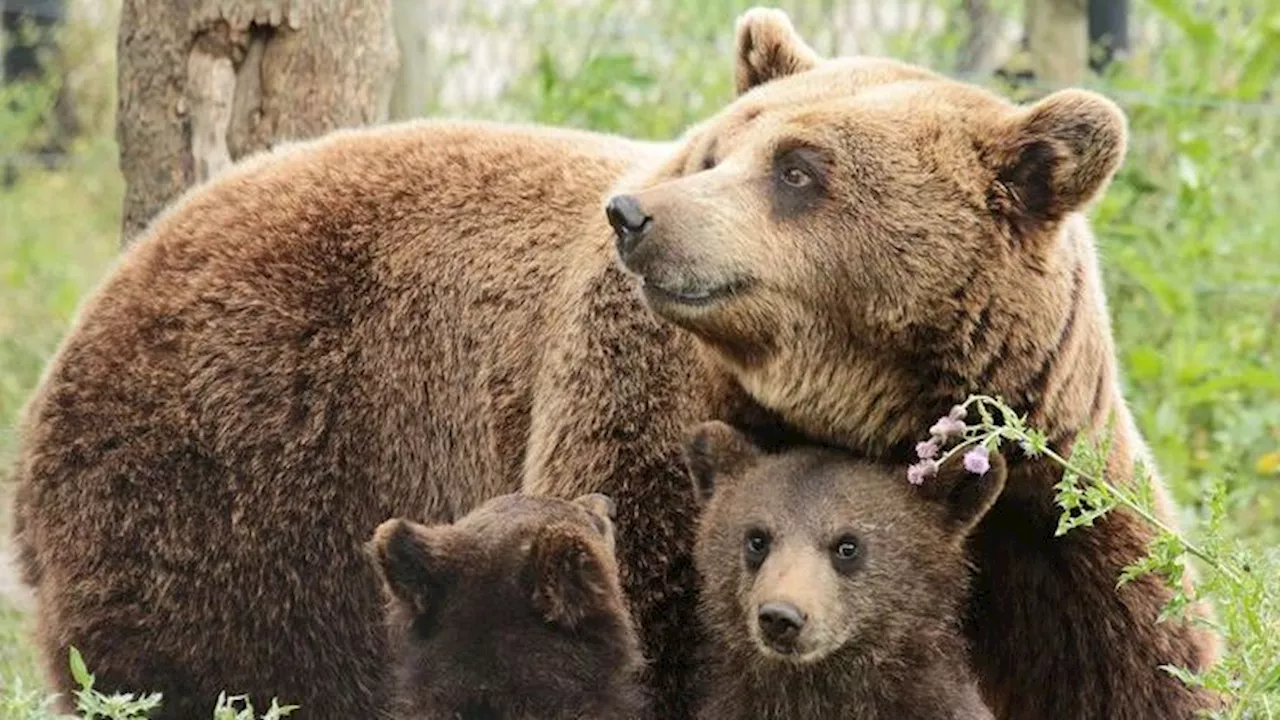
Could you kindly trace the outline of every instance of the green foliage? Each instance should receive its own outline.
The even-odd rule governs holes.
[[[161,705],[161,696],[157,693],[138,695],[131,693],[116,693],[106,695],[94,689],[95,677],[89,671],[78,650],[72,646],[69,653],[70,673],[80,688],[75,694],[76,706],[79,716],[86,720],[143,720],[152,711]]]
[[[1080,436],[1064,458],[1046,445],[1042,434],[1027,426],[1025,421],[997,397],[971,396],[962,407],[976,410],[980,421],[966,427],[938,463],[978,445],[994,449],[1006,442],[1016,445],[1025,455],[1045,457],[1063,467],[1063,478],[1055,487],[1057,503],[1062,510],[1057,535],[1088,527],[1112,512],[1131,512],[1150,525],[1156,534],[1146,555],[1125,568],[1117,580],[1117,588],[1149,575],[1158,576],[1172,595],[1159,617],[1158,622],[1191,622],[1206,626],[1223,638],[1225,649],[1220,660],[1203,674],[1172,665],[1161,668],[1189,684],[1205,687],[1231,699],[1230,705],[1213,718],[1274,718],[1280,710],[1280,556],[1275,551],[1249,546],[1227,534],[1227,488],[1220,482],[1204,497],[1208,512],[1191,535],[1170,527],[1158,517],[1151,473],[1139,462],[1130,478],[1107,477],[1107,459],[1110,455],[1111,426],[1102,430],[1099,437]],[[1191,572],[1190,558],[1194,558],[1202,572],[1194,584],[1196,595],[1190,597],[1182,580]],[[1206,600],[1216,611],[1211,619],[1191,612],[1195,604]]]
[[[1170,50],[1136,56],[1102,88],[1123,102],[1130,117],[1132,140],[1127,163],[1095,212],[1095,226],[1101,238],[1113,320],[1132,409],[1166,476],[1183,501],[1195,500],[1219,483],[1225,483],[1229,533],[1259,536],[1259,541],[1276,542],[1280,526],[1280,332],[1280,266],[1272,260],[1280,253],[1280,208],[1263,199],[1280,197],[1280,105],[1255,103],[1265,94],[1279,91],[1280,57],[1275,57],[1275,29],[1280,22],[1280,2],[1243,3],[1219,0],[1193,12],[1189,3],[1153,2],[1168,27]],[[1210,509],[1202,504],[1187,509],[1201,513]]]
[[[69,666],[72,677],[79,686],[75,696],[75,715],[60,715],[52,709],[57,697],[38,690],[27,690],[20,677],[0,697],[0,717],[16,720],[144,720],[162,705],[162,696],[158,693],[139,695],[124,693],[104,694],[94,688],[95,680],[77,649],[73,647],[69,653]],[[299,708],[291,705],[280,706],[275,698],[264,714],[258,715],[247,696],[229,696],[224,693],[219,696],[212,713],[213,720],[280,720]]]

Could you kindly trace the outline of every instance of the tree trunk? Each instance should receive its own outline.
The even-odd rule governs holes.
[[[433,14],[439,14],[438,1],[434,3],[423,0],[393,0],[396,39],[400,53],[400,67],[396,79],[390,107],[391,118],[397,120],[418,117],[427,113],[431,107],[435,85],[432,70],[432,56],[429,33]]]
[[[991,0],[962,0],[961,9],[967,21],[968,26],[964,44],[961,49],[957,70],[966,75],[990,73],[998,67],[1000,60],[999,54],[1002,48],[1003,14],[992,6]]]
[[[386,119],[398,56],[393,36],[390,0],[124,0],[118,42],[119,78],[118,134],[121,170],[126,184],[123,211],[122,244],[129,244],[163,208],[189,187],[207,179],[239,159],[285,141],[313,137],[337,128],[377,122]]]
[[[1033,72],[1037,79],[1056,85],[1076,85],[1084,81],[1088,60],[1087,0],[1027,0],[1027,25],[1028,47]]]

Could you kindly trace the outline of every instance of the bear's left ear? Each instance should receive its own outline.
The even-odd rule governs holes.
[[[938,470],[935,476],[926,479],[920,487],[920,493],[943,506],[948,528],[957,539],[964,540],[995,503],[1005,486],[1007,477],[1007,466],[1002,454],[992,451],[987,457],[987,469],[981,473],[974,473],[965,467],[963,456],[958,455],[948,459]]]
[[[736,93],[741,95],[757,86],[778,78],[809,70],[818,64],[821,58],[797,33],[785,12],[775,9],[756,7],[747,11],[738,18],[736,26],[736,45],[737,49],[735,75]]]
[[[526,581],[532,593],[532,603],[548,622],[573,630],[580,626],[583,621],[609,610],[612,595],[617,592],[613,569],[579,528],[569,523],[556,523],[538,530],[530,550],[530,560],[526,567]]]
[[[1104,190],[1123,161],[1127,140],[1127,123],[1123,112],[1111,101],[1095,93],[1077,89],[1057,91],[1027,108],[1019,109],[993,136],[991,161],[997,176],[988,193],[988,206],[1007,217],[1015,227],[1030,228],[1059,220],[1070,213],[1080,210]]]
[[[395,599],[408,606],[417,616],[428,613],[437,605],[452,582],[457,566],[457,531],[450,525],[425,526],[402,519],[390,519],[379,525],[367,546],[386,588]]]

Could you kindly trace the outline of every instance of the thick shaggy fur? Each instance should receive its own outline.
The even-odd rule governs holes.
[[[903,467],[868,465],[833,450],[805,447],[769,456],[722,422],[700,425],[689,442],[690,463],[705,507],[694,552],[703,584],[700,617],[709,640],[704,695],[698,720],[991,720],[968,661],[960,619],[967,600],[970,574],[963,541],[999,496],[1007,476],[1003,458],[993,454],[991,470],[980,477],[966,472],[957,456],[918,489],[907,484]],[[769,642],[760,612],[773,604],[795,608],[804,622],[793,642]]]
[[[470,123],[423,123],[343,132],[252,160],[191,192],[153,224],[84,306],[23,415],[17,469],[16,545],[38,600],[38,640],[58,689],[70,689],[62,668],[68,644],[79,646],[105,689],[163,690],[171,718],[205,713],[221,689],[302,703],[304,717],[374,717],[384,694],[386,653],[375,580],[360,546],[385,517],[451,521],[493,496],[518,489],[567,497],[598,489],[617,499],[620,572],[651,664],[661,717],[687,716],[696,583],[691,560],[694,512],[679,451],[685,426],[708,418],[783,427],[875,457],[902,457],[933,420],[972,390],[1003,394],[1063,448],[1116,413],[1113,470],[1120,480],[1146,451],[1122,400],[1093,243],[1081,209],[1104,188],[1124,153],[1125,119],[1107,99],[1065,90],[1026,108],[913,66],[873,58],[818,60],[779,13],[752,11],[739,24],[739,99],[669,147],[571,131]],[[1143,550],[1150,530],[1123,512],[1091,529],[1054,539],[1053,467],[1028,461],[1011,466],[1008,490],[974,534],[970,552],[980,571],[966,626],[985,695],[1003,718],[1186,718],[1204,700],[1157,668],[1162,662],[1202,666],[1212,644],[1187,627],[1154,621],[1167,592],[1150,580],[1114,588],[1119,570]],[[651,219],[617,254],[604,199],[622,191]]]
[[[462,719],[545,720],[644,720],[645,703],[638,676],[644,660],[618,581],[609,499],[592,494],[572,501],[513,493],[491,500],[456,523],[427,526],[395,518],[380,525],[368,547],[390,598],[389,621],[397,704],[394,717],[404,720]]]

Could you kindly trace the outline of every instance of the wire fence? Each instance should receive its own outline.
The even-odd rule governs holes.
[[[408,79],[414,86],[399,115],[442,115],[524,120],[546,119],[530,111],[529,92],[552,81],[571,87],[584,81],[583,69],[602,58],[628,57],[628,62],[604,66],[607,72],[646,74],[647,82],[633,84],[627,91],[648,94],[635,106],[678,108],[677,121],[691,120],[712,113],[719,102],[702,91],[709,87],[727,90],[731,67],[734,18],[759,0],[633,0],[431,0],[407,0],[395,27],[402,51],[419,73]],[[773,0],[770,4],[785,9],[808,42],[826,55],[868,54],[893,56],[928,65],[963,80],[989,82],[993,72],[1017,56],[1024,33],[1024,3],[1020,0]],[[32,106],[20,110],[38,118],[28,143],[14,130],[0,125],[0,161],[4,181],[19,173],[51,169],[73,174],[112,172],[115,159],[111,153],[64,152],[48,139],[58,133],[66,97],[55,93],[8,100],[11,109],[24,102]],[[1280,118],[1280,103],[1272,98],[1252,102],[1205,95],[1176,94],[1096,82],[1105,93],[1132,112],[1151,107],[1205,109],[1245,118]],[[0,11],[24,5],[30,12],[73,22],[86,16],[99,26],[109,25],[110,3],[87,0],[0,0]],[[1177,33],[1145,2],[1132,3],[1128,45],[1135,54],[1155,55]],[[1202,293],[1279,293],[1274,285],[1195,288]],[[1042,94],[1058,88],[1046,82],[1021,80],[1020,89]],[[663,134],[672,135],[682,124],[676,121],[662,127]],[[591,124],[577,117],[566,117],[566,124]]]

